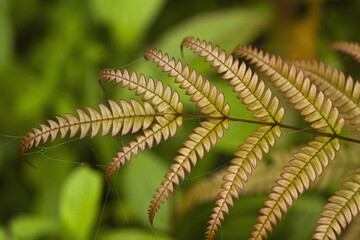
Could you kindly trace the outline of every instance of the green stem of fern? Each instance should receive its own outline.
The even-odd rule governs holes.
[[[212,119],[228,119],[229,121],[240,122],[270,126],[279,126],[282,128],[289,129],[301,132],[305,132],[313,134],[320,136],[324,136],[333,138],[337,138],[341,140],[347,141],[349,142],[360,143],[360,140],[346,137],[339,135],[320,132],[311,129],[305,128],[301,128],[283,124],[279,123],[264,122],[262,121],[250,120],[237,118],[227,117],[219,117],[203,115],[183,114],[177,113],[173,115],[185,117],[201,118]]]

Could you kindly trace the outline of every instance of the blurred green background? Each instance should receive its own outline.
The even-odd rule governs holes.
[[[227,164],[237,147],[233,143],[239,143],[250,133],[254,126],[231,124],[231,130],[212,152],[208,153],[167,203],[161,209],[155,220],[154,228],[150,226],[147,219],[147,208],[178,148],[199,121],[195,119],[186,120],[177,136],[150,151],[143,153],[113,176],[110,187],[106,183],[104,173],[107,163],[132,137],[101,137],[59,141],[36,148],[25,157],[39,168],[34,169],[20,161],[17,146],[21,136],[45,121],[86,106],[95,106],[108,100],[133,97],[133,92],[111,85],[106,85],[104,92],[98,85],[98,72],[105,68],[129,68],[164,81],[176,87],[155,65],[142,59],[142,52],[149,47],[155,47],[176,57],[181,57],[179,46],[183,38],[190,35],[208,40],[230,52],[239,44],[251,44],[288,58],[317,58],[340,68],[359,79],[359,68],[351,58],[331,50],[328,45],[335,40],[360,41],[360,0],[346,1],[290,1],[280,0],[256,1],[186,0],[180,1],[158,0],[0,0],[0,183],[0,240],[5,239],[138,239],[202,239],[213,202],[199,204],[180,215],[177,210],[181,207],[186,191],[217,169]],[[285,219],[276,229],[270,239],[309,239],[326,198],[340,185],[336,183],[320,192],[314,191],[303,195]],[[236,204],[217,235],[217,239],[238,239],[248,237],[256,220],[257,212],[266,196],[265,192],[242,197]],[[183,61],[205,75],[225,92],[233,110],[232,115],[248,119],[251,114],[245,111],[233,94],[215,74],[214,69],[186,49]],[[312,136],[304,134],[294,134],[286,131],[274,151],[296,144],[307,142]],[[296,125],[302,124],[289,108],[287,120]],[[189,113],[196,111],[193,105],[182,95]]]

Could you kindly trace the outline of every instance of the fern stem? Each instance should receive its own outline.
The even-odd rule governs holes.
[[[289,129],[301,132],[305,132],[320,136],[324,136],[333,138],[337,138],[341,140],[347,141],[349,142],[360,143],[360,140],[346,137],[340,135],[334,134],[325,133],[310,129],[306,128],[301,128],[284,124],[278,123],[265,122],[261,121],[243,119],[239,118],[225,117],[220,117],[204,115],[183,114],[179,114],[179,113],[175,114],[174,112],[174,115],[179,116],[196,118],[217,119],[228,119],[229,121],[240,122],[270,126],[278,126],[282,128]]]

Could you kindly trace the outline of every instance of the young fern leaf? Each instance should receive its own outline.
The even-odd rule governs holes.
[[[313,239],[320,240],[335,240],[337,235],[341,234],[342,229],[345,229],[348,224],[357,216],[360,210],[360,168],[358,168],[350,177],[351,180],[344,182],[343,185],[346,188],[336,192],[333,196],[329,198],[329,203],[324,206],[325,210],[323,210],[321,214],[321,218],[317,220],[318,225],[314,231],[317,232],[313,235]]]
[[[193,50],[201,56],[206,57],[206,61],[212,62],[212,67],[217,67],[220,74],[224,73],[222,78],[226,79],[230,79],[229,85],[235,86],[233,91],[239,92],[238,98],[245,104],[248,105],[248,110],[256,112],[252,115],[264,122],[280,123],[284,115],[284,109],[279,107],[279,100],[275,97],[272,98],[272,93],[270,89],[265,89],[265,85],[263,81],[258,81],[257,75],[247,68],[243,61],[239,67],[239,62],[231,56],[227,57],[225,51],[220,52],[217,46],[213,47],[211,43],[190,37],[183,39],[182,45]],[[213,239],[217,230],[224,218],[224,212],[228,214],[229,210],[228,205],[233,205],[233,197],[238,198],[240,192],[244,189],[244,185],[262,157],[263,150],[266,154],[271,146],[275,145],[275,136],[280,137],[281,131],[280,126],[264,126],[259,128],[247,138],[245,140],[246,143],[241,145],[239,151],[235,153],[236,158],[231,161],[231,165],[226,169],[227,173],[224,177],[224,182],[218,195],[218,200],[209,221],[209,225],[206,232],[206,239]]]
[[[336,68],[332,69],[329,65],[323,65],[325,63],[314,60],[310,61],[306,61],[291,61],[295,66],[299,68],[310,78],[311,82],[315,84],[319,90],[323,92],[325,96],[331,99],[336,107],[337,107],[344,118],[354,125],[356,130],[360,132],[360,84],[358,81],[354,81],[351,76],[346,78],[344,74]]]
[[[121,151],[116,154],[117,156],[113,158],[108,167],[105,175],[107,180],[109,181],[110,176],[122,166],[129,162],[134,155],[135,158],[138,154],[139,150],[145,151],[147,145],[148,149],[152,148],[155,141],[155,145],[160,144],[161,140],[166,140],[170,137],[172,137],[175,135],[178,128],[182,123],[182,118],[181,116],[175,117],[171,120],[167,119],[163,117],[157,119],[159,123],[154,123],[151,127],[144,130],[142,135],[136,136],[136,140],[130,142],[128,146],[124,146]]]
[[[182,123],[182,116],[177,116],[175,115],[183,112],[183,105],[177,92],[173,92],[169,85],[164,89],[162,82],[158,81],[156,82],[151,78],[146,79],[142,74],[138,77],[135,72],[129,73],[125,68],[122,73],[120,70],[105,69],[100,74],[100,80],[104,80],[118,84],[122,87],[129,86],[129,90],[135,90],[137,95],[143,95],[142,101],[148,101],[158,112],[163,113],[165,117],[161,116],[156,117],[158,123],[153,124],[150,128],[144,130],[143,134],[136,136],[136,141],[131,141],[128,146],[124,146],[121,152],[118,152],[116,157],[114,157],[107,168],[106,175],[107,180],[109,180],[110,176],[123,165],[131,160],[132,156],[137,157],[139,150],[144,151],[147,147],[152,149],[155,139],[155,144],[158,145],[162,139],[166,140],[170,137],[174,136],[178,128]]]
[[[240,65],[237,59],[234,60],[232,54],[227,58],[226,53],[223,49],[220,53],[218,47],[213,47],[211,43],[190,37],[188,37],[183,40],[181,45],[189,48],[201,56],[206,57],[205,61],[212,62],[211,67],[217,67],[218,74],[223,74],[222,78],[226,80],[230,80],[229,85],[234,86],[233,92],[239,92],[238,98],[242,99],[242,103],[249,105],[247,109],[255,112],[252,116],[265,122],[280,123],[282,120],[284,113],[284,109],[279,107],[279,101],[277,97],[272,97],[272,93],[270,89],[266,89],[263,81],[258,81],[258,77],[256,73],[252,73],[251,69],[246,67],[246,65],[243,61]]]
[[[185,146],[178,150],[179,155],[174,158],[175,163],[168,167],[171,171],[165,175],[166,180],[161,183],[162,187],[157,188],[157,194],[155,194],[149,208],[148,213],[150,223],[152,224],[156,213],[164,201],[169,198],[169,195],[173,193],[176,187],[180,184],[180,180],[184,180],[186,173],[191,173],[191,165],[196,166],[198,158],[202,160],[204,153],[210,151],[211,147],[215,145],[219,139],[223,137],[224,130],[228,129],[228,119],[219,120],[217,119],[209,119],[208,121],[204,121],[200,123],[201,126],[194,129],[194,132],[189,135],[187,140],[183,143]]]
[[[360,47],[359,43],[354,42],[338,41],[340,42],[336,42],[332,43],[331,47],[335,49],[343,52],[349,55],[354,57],[359,63],[360,61]]]
[[[300,111],[300,114],[305,117],[305,121],[311,123],[311,127],[320,132],[332,134],[340,134],[344,121],[341,117],[339,120],[339,112],[337,108],[332,105],[332,101],[324,96],[323,92],[317,90],[316,86],[312,84],[309,78],[304,76],[304,73],[296,68],[294,64],[290,66],[279,57],[271,56],[267,53],[252,47],[240,46],[234,52],[234,54],[244,57],[259,68],[259,70],[269,77],[269,81],[282,92],[284,92],[286,97],[296,110]]]
[[[169,77],[176,77],[175,80],[176,83],[180,83],[180,88],[186,89],[186,94],[191,96],[191,101],[196,102],[196,106],[201,107],[201,113],[214,117],[228,117],[230,110],[230,106],[225,103],[225,99],[223,93],[219,92],[215,86],[212,86],[208,80],[197,74],[195,70],[190,71],[188,64],[183,67],[181,61],[177,61],[173,58],[169,59],[169,57],[166,53],[164,56],[160,50],[152,49],[146,50],[144,55],[147,60],[152,60],[155,64],[156,62],[158,67],[162,67],[164,72],[169,72]]]
[[[80,109],[76,109],[77,115],[69,114],[65,114],[66,118],[62,117],[56,117],[58,121],[48,120],[48,125],[42,124],[40,125],[40,129],[33,128],[33,132],[27,133],[23,138],[20,144],[20,151],[21,155],[32,148],[38,146],[42,140],[43,143],[47,142],[50,135],[52,142],[60,133],[60,138],[65,138],[70,131],[69,138],[74,138],[76,134],[80,131],[80,139],[84,138],[91,128],[91,138],[98,134],[101,127],[103,136],[109,133],[112,128],[112,136],[117,135],[121,129],[121,135],[125,135],[130,132],[134,133],[140,130],[148,128],[154,121],[156,113],[154,108],[150,104],[145,102],[143,106],[138,100],[131,99],[130,102],[123,100],[116,102],[112,100],[109,100],[110,109],[106,106],[102,104],[98,105],[101,112],[91,107],[87,107],[88,113]]]
[[[155,107],[158,112],[171,114],[178,113],[182,113],[183,109],[183,105],[179,98],[178,92],[174,91],[174,93],[169,85],[164,90],[164,84],[160,81],[154,81],[150,76],[147,80],[144,75],[137,76],[136,72],[134,71],[130,74],[125,68],[123,71],[110,69],[106,69],[100,72],[100,80],[111,82],[113,82],[120,85],[120,87],[124,87],[128,86],[130,90],[136,90],[136,95],[143,95],[142,101],[149,101],[151,105]]]
[[[233,197],[238,198],[240,193],[244,190],[244,186],[252,172],[262,158],[262,152],[268,153],[269,147],[275,145],[275,136],[280,136],[281,132],[280,128],[277,126],[262,126],[245,139],[245,144],[240,145],[240,150],[234,153],[235,158],[231,160],[231,165],[226,169],[226,173],[223,178],[224,182],[221,187],[221,191],[217,194],[218,198],[215,204],[216,206],[213,210],[214,213],[210,216],[206,233],[206,239],[214,239],[216,232],[224,219],[224,212],[229,214],[229,206],[227,205],[233,206]]]
[[[180,88],[186,89],[186,94],[191,96],[190,100],[197,103],[196,105],[201,108],[201,113],[214,117],[217,117],[221,119],[210,119],[201,123],[201,127],[195,128],[194,133],[189,135],[189,140],[183,142],[185,146],[178,151],[181,154],[174,158],[175,164],[170,166],[170,172],[165,176],[166,180],[161,183],[162,187],[157,189],[148,211],[149,220],[152,224],[154,217],[160,206],[169,196],[173,192],[175,187],[179,185],[179,177],[183,180],[185,177],[185,171],[190,173],[191,169],[191,165],[196,166],[198,156],[202,160],[205,151],[209,151],[223,135],[224,130],[228,128],[228,117],[230,109],[229,105],[225,103],[224,95],[218,91],[216,87],[211,85],[209,81],[205,79],[194,71],[190,71],[188,66],[183,67],[181,61],[177,61],[173,58],[169,59],[167,54],[163,55],[162,52],[155,49],[150,49],[145,52],[145,58],[154,62],[157,66],[162,67],[164,72],[169,72],[169,77],[175,77],[175,82],[180,84]]]
[[[239,47],[235,50],[235,54],[249,59],[251,63],[255,63],[258,68],[268,76],[273,85],[279,88],[279,91],[284,92],[286,97],[296,110],[300,111],[301,115],[305,116],[305,121],[310,122],[312,127],[320,132],[332,134],[340,134],[345,120],[339,117],[339,112],[336,107],[333,107],[330,99],[325,99],[324,94],[320,91],[318,92],[316,86],[310,82],[309,78],[305,77],[302,71],[300,71],[293,65],[290,66],[279,57],[269,56],[269,54],[250,47]],[[299,152],[294,154],[294,159],[290,161],[288,166],[285,167],[280,179],[276,181],[277,185],[272,188],[272,192],[268,197],[270,199],[264,202],[265,207],[260,210],[261,216],[257,218],[259,223],[254,226],[255,230],[251,234],[253,239],[260,239],[267,238],[267,232],[272,232],[272,225],[276,225],[278,220],[282,220],[282,213],[286,214],[288,209],[292,204],[304,190],[309,188],[310,182],[314,182],[318,176],[322,173],[323,168],[327,166],[329,161],[335,159],[335,154],[340,148],[340,144],[338,139],[333,137],[317,137]]]
[[[302,148],[300,152],[294,154],[294,159],[290,161],[288,165],[284,168],[284,172],[281,174],[281,178],[276,181],[277,185],[272,188],[272,193],[268,194],[269,200],[264,202],[265,207],[260,210],[261,216],[257,218],[259,223],[254,226],[255,230],[251,233],[252,237],[251,239],[260,239],[267,238],[267,231],[272,233],[272,225],[276,225],[278,220],[282,220],[282,213],[287,214],[288,208],[292,206],[293,200],[297,200],[298,196],[302,194],[305,190],[309,188],[311,182],[314,182],[328,164],[329,160],[333,160],[335,157],[335,153],[339,150],[340,146],[339,140],[335,138],[325,137],[317,137],[306,146]]]

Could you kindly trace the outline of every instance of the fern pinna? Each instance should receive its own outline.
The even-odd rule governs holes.
[[[185,117],[196,117],[203,119],[198,127],[194,128],[174,158],[174,162],[161,185],[157,190],[149,207],[148,214],[151,224],[162,203],[173,193],[175,189],[196,164],[221,139],[228,128],[230,121],[250,123],[260,125],[257,129],[244,139],[245,143],[240,145],[229,165],[222,173],[222,183],[205,234],[205,239],[214,239],[217,231],[234,202],[244,190],[247,182],[263,157],[281,136],[281,127],[315,134],[315,138],[295,153],[273,186],[252,233],[250,239],[261,239],[266,238],[299,196],[318,178],[340,149],[340,140],[360,143],[360,140],[340,135],[345,122],[358,131],[360,123],[360,85],[349,76],[345,80],[345,75],[338,70],[319,62],[292,61],[286,62],[279,57],[251,47],[239,46],[231,56],[210,43],[191,37],[186,37],[180,47],[186,47],[205,58],[217,72],[233,89],[241,103],[246,105],[254,119],[235,118],[231,116],[230,105],[226,102],[224,93],[220,92],[216,86],[188,66],[156,49],[148,49],[145,53],[145,59],[154,63],[175,80],[200,110],[201,115],[183,112],[184,103],[180,100],[179,94],[161,81],[156,81],[134,71],[106,69],[100,73],[100,81],[110,82],[120,87],[127,87],[131,90],[135,90],[135,95],[142,95],[141,101],[132,99],[115,101],[109,99],[109,107],[99,103],[99,110],[88,106],[87,111],[76,109],[77,114],[65,114],[65,117],[56,117],[57,121],[51,120],[25,135],[20,144],[20,152],[22,156],[30,149],[55,138],[74,138],[79,131],[82,139],[91,131],[90,137],[94,137],[102,130],[102,135],[110,134],[115,135],[142,132],[121,149],[110,162],[106,174],[106,179],[141,152],[151,148],[174,136]],[[344,184],[345,190],[339,190],[330,200],[318,221],[319,225],[315,230],[314,239],[335,239],[360,211],[359,183],[359,169]],[[310,123],[312,129],[303,128],[282,124],[285,112],[279,100],[253,70],[236,57],[243,57],[265,74],[274,87],[284,94],[285,99]],[[356,55],[356,51],[348,47],[351,54]]]

